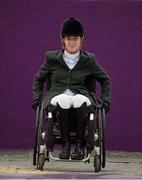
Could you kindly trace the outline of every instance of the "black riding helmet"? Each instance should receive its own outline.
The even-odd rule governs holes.
[[[81,36],[81,38],[84,34],[84,31],[83,26],[80,20],[76,19],[73,17],[70,18],[64,21],[62,25],[60,34],[62,37],[67,36]]]

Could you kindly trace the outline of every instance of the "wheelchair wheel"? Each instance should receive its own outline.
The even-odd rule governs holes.
[[[102,112],[102,144],[101,142],[102,148],[102,168],[105,168],[106,162],[106,151],[105,138],[105,111],[103,107]]]
[[[41,138],[42,128],[43,112],[43,105],[42,103],[41,108],[39,107],[37,107],[36,117],[36,121],[35,134],[35,142],[34,146],[33,159],[33,163],[34,167],[36,164],[38,169],[39,164],[39,162],[40,154],[39,156],[40,152],[40,148]]]
[[[100,108],[102,109],[99,109],[99,115],[98,122],[99,120],[98,124],[99,134],[99,139],[98,143],[99,141],[100,153],[100,159],[101,167],[104,168],[105,166],[106,157],[105,142],[105,112],[104,108]]]
[[[95,172],[98,172],[102,170],[100,169],[105,167],[106,159],[105,141],[105,111],[102,107],[102,109],[98,109],[97,125],[97,132],[98,136],[97,145],[98,151],[99,151],[97,155],[94,156],[94,162]]]
[[[34,146],[33,159],[33,165],[35,166],[37,163],[37,154],[38,156],[37,152],[38,154],[37,148],[38,140],[38,136],[39,122],[39,118],[40,108],[38,105],[36,113],[36,119],[35,132],[35,139],[34,143],[35,141]]]

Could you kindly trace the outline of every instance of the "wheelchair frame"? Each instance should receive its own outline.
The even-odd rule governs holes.
[[[87,154],[87,155],[88,156],[81,160],[63,159],[55,158],[51,151],[47,150],[46,145],[47,144],[43,142],[46,140],[46,134],[44,130],[43,131],[44,119],[45,121],[44,114],[43,103],[37,108],[36,117],[35,134],[35,138],[33,156],[33,164],[35,167],[36,165],[38,170],[43,170],[44,164],[47,160],[49,162],[50,158],[51,159],[55,161],[67,161],[74,162],[78,161],[83,162],[88,162],[89,164],[90,160],[91,154]],[[105,138],[105,112],[104,108],[98,108],[97,110],[96,108],[97,114],[97,116],[95,124],[96,124],[94,138],[95,136],[96,145],[95,143],[94,150],[91,152],[94,152],[94,159],[93,164],[95,172],[100,172],[101,170],[101,168],[105,168],[106,162],[106,157]],[[52,118],[52,113],[51,115],[49,111],[48,113],[48,123],[52,123],[53,123]],[[50,124],[51,127],[52,124]]]

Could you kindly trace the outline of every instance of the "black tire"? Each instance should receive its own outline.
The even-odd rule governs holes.
[[[106,163],[106,155],[105,140],[105,112],[104,108],[100,109],[99,108],[98,122],[99,120],[98,125],[98,133],[99,137],[98,141],[98,145],[100,148],[100,161],[102,166],[100,167],[104,168]]]
[[[40,151],[41,135],[42,131],[43,115],[43,105],[42,103],[41,108],[39,107],[37,108],[36,119],[36,123],[35,142],[34,146],[33,159],[33,164],[34,166],[38,164],[38,160]]]
[[[33,165],[35,166],[37,163],[38,154],[37,147],[38,141],[37,143],[38,139],[38,134],[39,124],[39,120],[40,108],[38,105],[36,113],[36,119],[35,132],[35,136],[34,143],[35,141],[34,145],[33,158]]]
[[[94,158],[94,165],[95,171],[96,173],[100,171],[101,171],[101,165],[100,156],[99,155],[95,155]]]
[[[106,147],[105,134],[105,111],[103,107],[102,112],[102,149],[101,147],[102,151],[102,159],[101,157],[102,163],[102,168],[105,168],[106,162]]]
[[[99,112],[98,117],[98,146],[100,150],[98,157],[99,158],[100,166],[100,170],[101,172],[102,158],[102,118],[101,109],[99,109],[99,110],[98,114]]]
[[[104,168],[106,163],[106,156],[105,141],[105,111],[103,107],[102,109],[100,108],[98,109],[97,124],[97,130],[96,130],[98,134],[97,147],[99,147],[99,154],[96,155],[94,162],[96,161],[96,163],[94,163],[94,166],[96,166],[96,171],[101,171],[101,168]]]

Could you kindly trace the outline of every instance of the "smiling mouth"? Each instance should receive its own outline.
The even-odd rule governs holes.
[[[70,48],[76,48],[76,46],[70,46]]]

